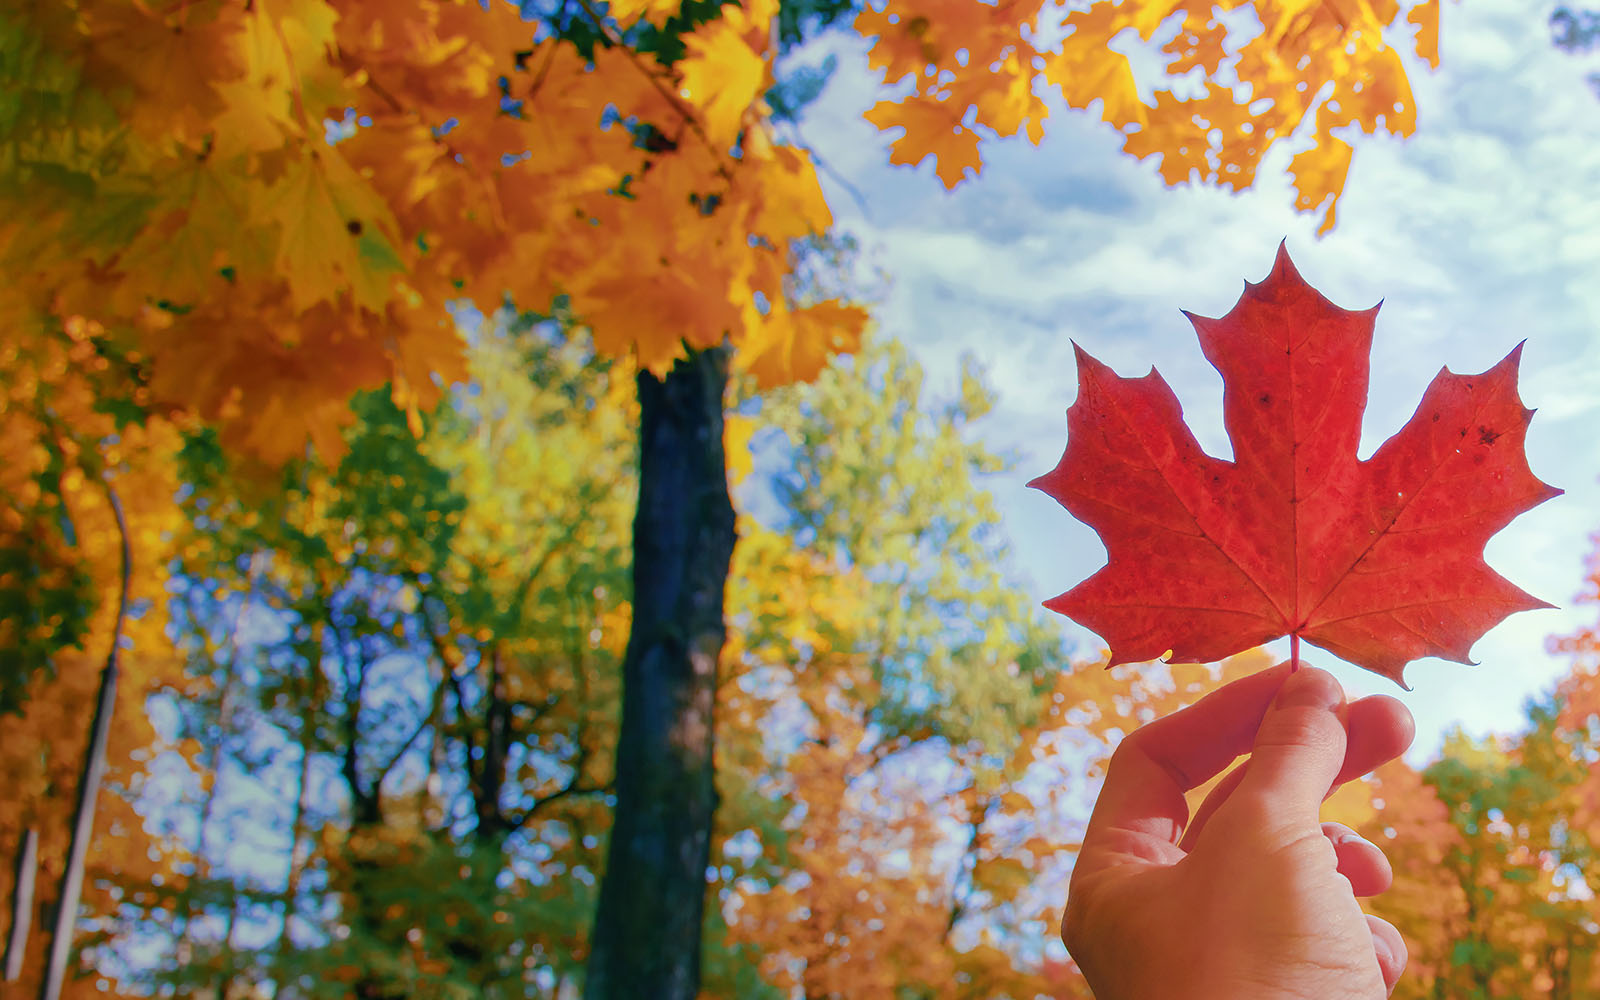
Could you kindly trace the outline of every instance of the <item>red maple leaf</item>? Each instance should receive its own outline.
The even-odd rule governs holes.
[[[1522,446],[1532,413],[1517,397],[1516,376],[1521,346],[1481,375],[1458,375],[1441,368],[1409,422],[1364,462],[1357,458],[1376,310],[1341,310],[1304,282],[1281,245],[1272,272],[1219,320],[1190,316],[1206,356],[1223,377],[1225,423],[1236,457],[1231,463],[1205,454],[1183,422],[1180,404],[1159,373],[1124,379],[1077,347],[1078,398],[1068,411],[1068,445],[1058,467],[1032,482],[1099,534],[1109,554],[1106,567],[1046,605],[1094,631],[1111,646],[1110,665],[1162,657],[1181,662],[1214,661],[1287,634],[1402,683],[1406,663],[1430,654],[1466,664],[1472,643],[1515,611],[1549,607],[1492,571],[1481,558],[1487,540],[1519,514],[1561,493],[1532,475]]]

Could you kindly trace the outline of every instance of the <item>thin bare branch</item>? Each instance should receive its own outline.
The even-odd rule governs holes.
[[[40,986],[39,1000],[58,1000],[65,978],[66,968],[72,945],[84,877],[84,862],[92,834],[96,803],[106,768],[106,746],[115,704],[118,675],[118,657],[127,615],[131,572],[131,547],[123,508],[113,486],[102,477],[102,482],[119,532],[121,563],[118,605],[110,648],[103,671],[80,783],[67,862],[62,878],[47,967]]]

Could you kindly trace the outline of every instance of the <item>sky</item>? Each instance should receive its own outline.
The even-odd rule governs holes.
[[[1164,188],[1153,164],[1122,155],[1113,129],[1054,100],[1045,139],[1037,148],[1021,139],[985,141],[983,175],[947,193],[927,160],[919,168],[889,167],[887,136],[860,118],[884,94],[857,35],[832,36],[795,63],[839,55],[839,69],[798,130],[825,165],[823,184],[840,227],[860,238],[868,261],[891,281],[877,322],[910,345],[937,385],[953,386],[964,353],[981,361],[1000,400],[981,430],[988,444],[1016,457],[1014,468],[992,482],[1024,579],[1041,600],[1066,590],[1105,564],[1105,552],[1094,533],[1025,482],[1055,466],[1065,443],[1065,411],[1076,395],[1072,340],[1124,375],[1142,375],[1153,364],[1175,389],[1195,436],[1213,456],[1231,454],[1221,420],[1221,385],[1180,310],[1218,317],[1234,306],[1246,280],[1262,280],[1283,240],[1303,277],[1338,305],[1359,310],[1379,303],[1362,458],[1409,419],[1427,383],[1442,365],[1456,372],[1482,372],[1526,339],[1519,392],[1537,411],[1526,441],[1532,471],[1567,493],[1523,515],[1491,541],[1485,555],[1492,568],[1559,609],[1515,614],[1475,644],[1476,668],[1428,658],[1407,668],[1413,692],[1312,649],[1308,659],[1336,674],[1353,696],[1383,692],[1402,698],[1418,721],[1413,762],[1428,760],[1455,725],[1475,736],[1518,729],[1526,699],[1548,688],[1570,664],[1546,651],[1546,639],[1596,619],[1595,605],[1575,605],[1600,515],[1600,99],[1585,81],[1597,60],[1564,54],[1549,44],[1548,6],[1519,0],[1470,0],[1444,4],[1439,71],[1408,58],[1419,124],[1410,140],[1360,135],[1333,233],[1316,238],[1319,215],[1297,215],[1285,167],[1305,142],[1280,142],[1269,155],[1252,190],[1239,194],[1192,186]],[[1057,618],[1083,649],[1099,648],[1091,633]]]

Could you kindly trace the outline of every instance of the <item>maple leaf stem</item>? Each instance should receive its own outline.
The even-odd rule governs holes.
[[[1290,633],[1291,649],[1290,666],[1291,664],[1291,674],[1299,669],[1299,654],[1300,638],[1297,630]]]

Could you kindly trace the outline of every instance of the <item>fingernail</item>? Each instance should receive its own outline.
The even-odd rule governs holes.
[[[1393,965],[1395,958],[1387,941],[1375,934],[1372,938],[1374,949],[1380,968],[1384,968]]]
[[[1307,707],[1334,709],[1343,702],[1343,694],[1336,681],[1324,671],[1303,668],[1290,674],[1278,692],[1273,705],[1278,708]]]
[[[1363,844],[1376,848],[1376,845],[1371,842],[1354,831],[1348,831],[1338,837],[1335,843],[1339,845],[1352,844],[1350,845]]]

